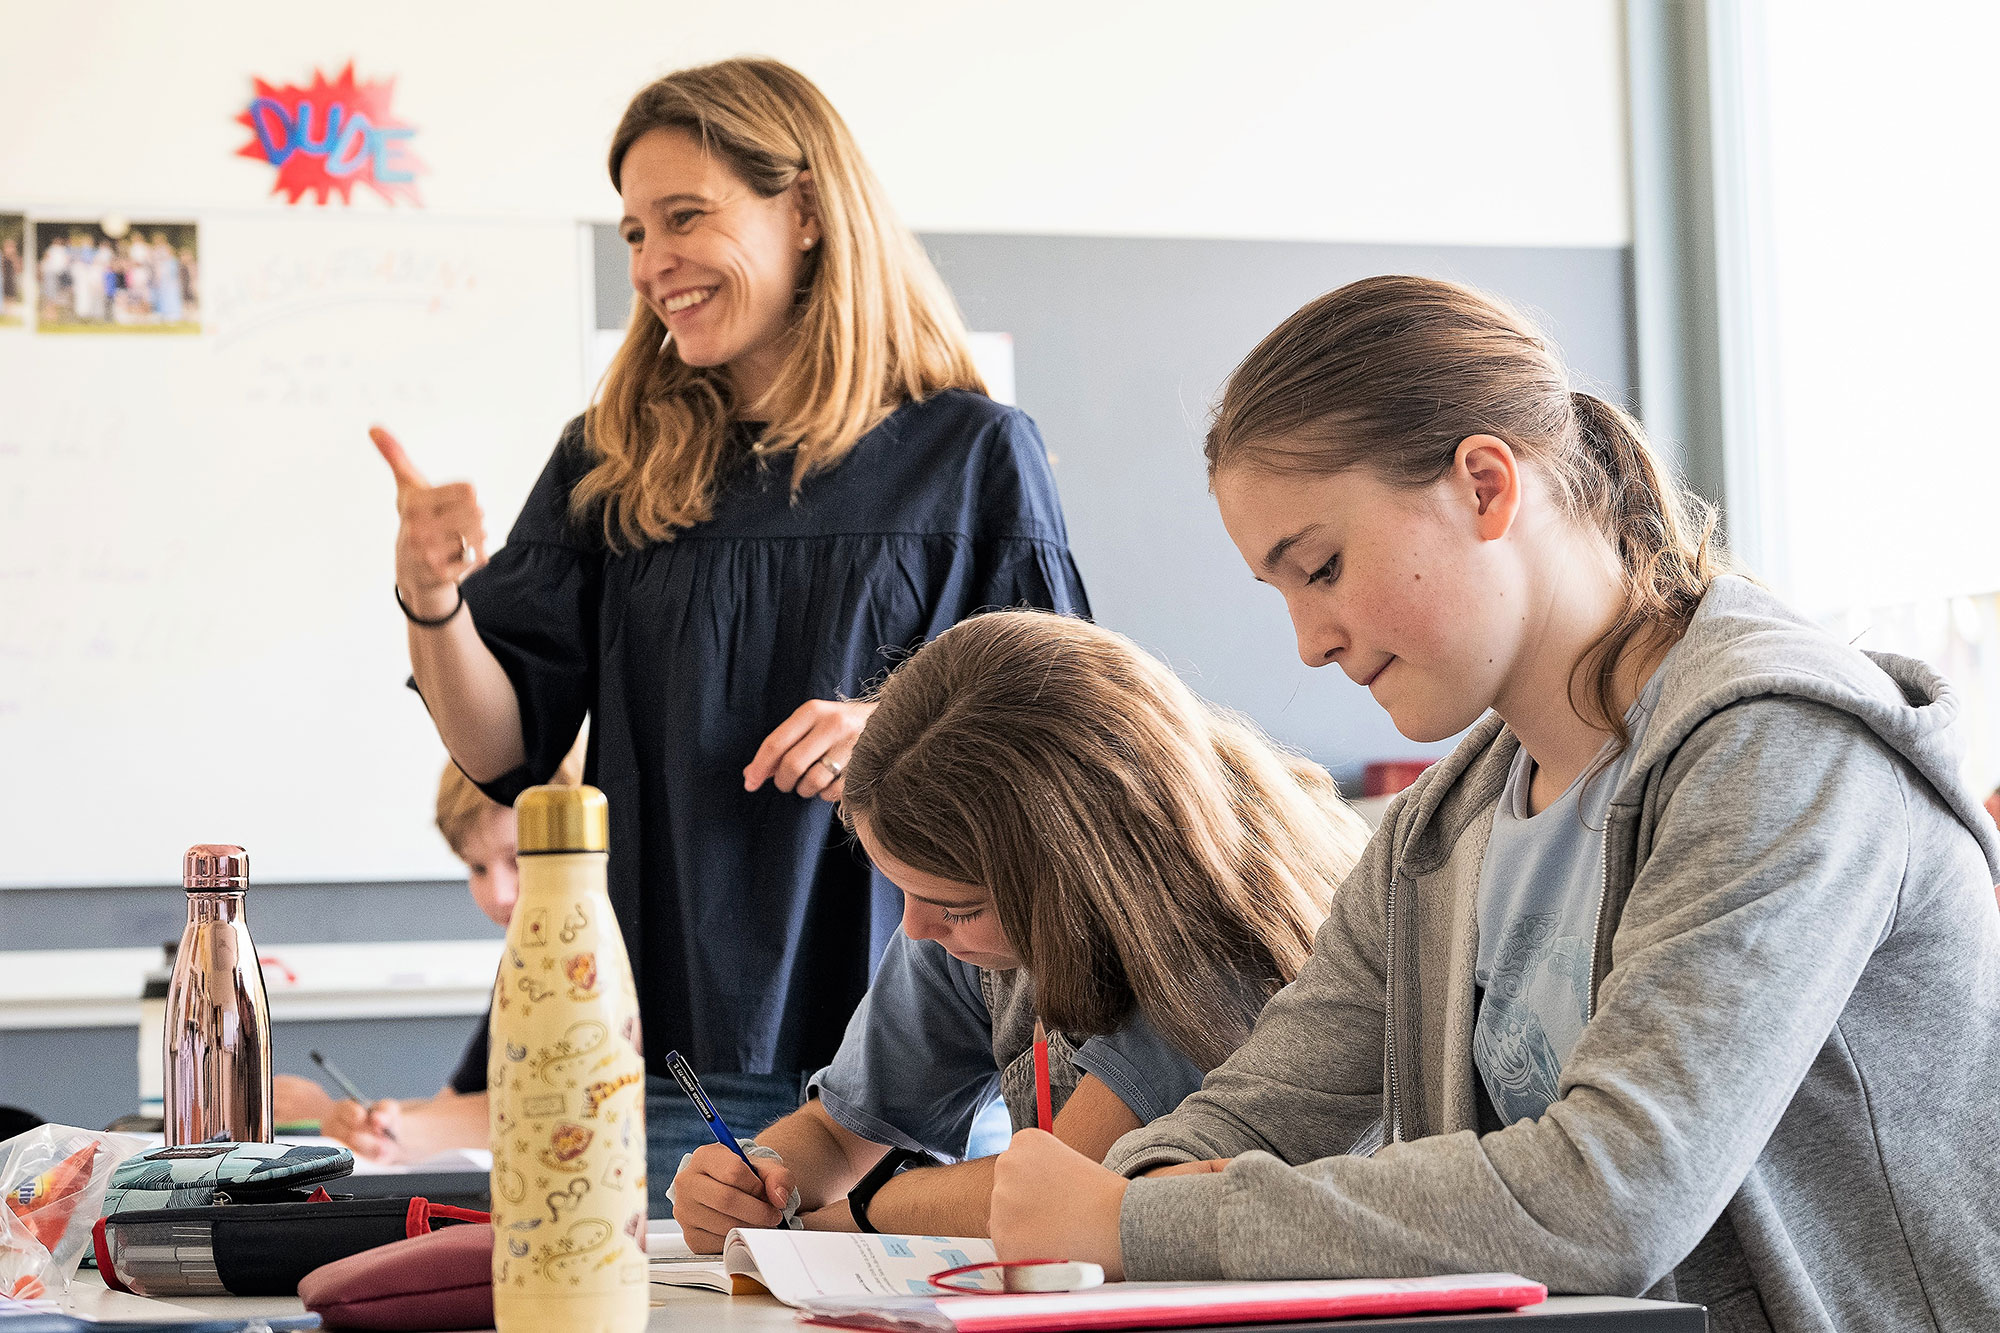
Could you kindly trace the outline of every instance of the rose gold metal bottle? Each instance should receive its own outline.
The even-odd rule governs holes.
[[[256,949],[245,921],[244,898],[248,875],[248,853],[233,845],[196,845],[185,853],[183,882],[187,896],[187,921],[167,993],[164,1058],[164,1132],[167,1145],[199,1143],[220,1137],[231,1141],[268,1142],[273,1141],[271,1051],[267,996]]]

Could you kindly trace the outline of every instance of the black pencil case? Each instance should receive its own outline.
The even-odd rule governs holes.
[[[311,1200],[259,1203],[220,1202],[199,1206],[124,1211],[98,1221],[95,1232],[96,1262],[107,1287],[149,1297],[230,1295],[243,1296],[295,1296],[300,1279],[322,1265],[383,1245],[429,1233],[438,1226],[490,1220],[485,1212],[433,1204],[425,1198],[333,1199],[322,1194]]]

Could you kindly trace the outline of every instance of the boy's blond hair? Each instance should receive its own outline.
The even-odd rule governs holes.
[[[436,800],[435,819],[438,830],[459,859],[470,861],[463,847],[481,819],[493,810],[506,808],[487,797],[449,758],[440,776]],[[550,781],[558,785],[581,785],[586,743],[581,734]]]

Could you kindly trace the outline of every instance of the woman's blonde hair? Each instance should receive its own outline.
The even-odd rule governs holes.
[[[1580,715],[1614,734],[1619,750],[1630,738],[1614,689],[1620,656],[1632,641],[1669,644],[1683,632],[1712,581],[1730,568],[1711,505],[1690,493],[1652,454],[1640,425],[1621,408],[1573,387],[1559,353],[1528,319],[1494,298],[1456,284],[1421,277],[1383,276],[1353,282],[1304,306],[1264,339],[1233,372],[1217,407],[1205,448],[1211,482],[1221,469],[1244,464],[1275,473],[1330,475],[1361,466],[1389,484],[1427,486],[1451,472],[1460,442],[1478,433],[1499,437],[1547,478],[1566,514],[1601,531],[1620,556],[1626,598],[1619,616],[1580,658],[1568,685],[1573,707],[1586,680]]]
[[[783,63],[762,59],[733,59],[672,73],[645,88],[630,103],[613,138],[608,165],[614,188],[621,188],[622,164],[634,142],[654,130],[682,130],[723,161],[761,198],[775,198],[810,170],[822,240],[806,257],[791,349],[772,390],[755,408],[766,423],[758,447],[762,453],[791,449],[794,494],[808,477],[837,463],[898,405],[950,387],[985,392],[960,314],[917,239],[900,224],[842,119],[813,83]],[[668,340],[666,327],[645,300],[635,298],[625,339],[585,417],[585,437],[596,461],[572,492],[572,514],[583,520],[596,508],[608,543],[616,549],[663,541],[710,517],[716,485],[727,461],[731,424],[739,407],[723,367],[689,367]]]
[[[891,673],[846,767],[842,812],[850,827],[860,818],[881,850],[919,871],[990,890],[1007,940],[1033,979],[1039,1016],[1070,1033],[1115,1031],[1136,1007],[1166,1039],[1207,1069],[1219,1063],[1248,1036],[1245,1000],[1266,998],[1298,973],[1336,886],[1360,856],[1368,831],[1321,767],[1279,750],[1246,720],[1203,703],[1173,672],[1123,636],[1082,620],[1039,611],[1009,609],[963,621],[921,649]]]
[[[493,812],[509,809],[487,797],[449,758],[441,773],[437,791],[435,814],[436,826],[455,855],[467,862],[466,845],[481,820]],[[554,785],[581,785],[586,745],[585,737],[580,735],[549,781]]]

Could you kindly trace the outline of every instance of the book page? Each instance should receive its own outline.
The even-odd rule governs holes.
[[[650,1283],[657,1286],[697,1287],[727,1293],[733,1289],[722,1255],[697,1254],[688,1246],[678,1224],[670,1220],[656,1219],[649,1221],[645,1238]]]
[[[756,1278],[780,1300],[790,1305],[821,1296],[926,1296],[944,1294],[926,1280],[931,1274],[962,1265],[995,1261],[996,1254],[990,1241],[978,1238],[739,1229],[730,1232],[725,1248],[726,1271]]]

